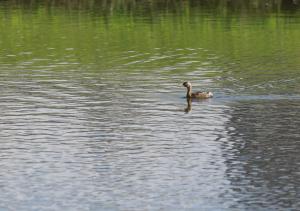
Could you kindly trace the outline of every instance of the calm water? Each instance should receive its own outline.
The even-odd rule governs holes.
[[[74,3],[60,1],[44,4],[32,1],[0,1],[0,210],[229,210],[298,210],[300,205],[300,9],[282,0],[267,4],[263,1],[251,3],[225,3],[221,1],[173,1],[164,2],[104,1],[78,1]],[[184,98],[185,90],[181,83],[189,79],[197,90],[212,90],[216,94],[213,99],[192,102],[189,106]]]

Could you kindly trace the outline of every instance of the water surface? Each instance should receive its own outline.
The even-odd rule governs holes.
[[[297,210],[300,205],[300,131],[300,53],[300,14],[297,5],[283,1],[226,4],[222,1],[188,1],[154,2],[80,1],[71,3],[63,1],[49,3],[18,1],[0,1],[0,121],[0,210],[244,210]],[[191,80],[195,90],[212,90],[216,96],[212,99],[187,103],[182,81]]]

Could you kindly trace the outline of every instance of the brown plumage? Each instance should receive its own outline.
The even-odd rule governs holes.
[[[187,88],[187,92],[186,96],[187,98],[196,99],[206,99],[211,98],[213,97],[213,93],[211,92],[196,92],[192,93],[192,84],[189,82],[185,82],[184,81],[183,86]]]

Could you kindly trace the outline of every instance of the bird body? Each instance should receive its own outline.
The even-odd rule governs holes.
[[[189,82],[185,82],[184,81],[183,86],[187,88],[187,91],[186,98],[191,99],[206,99],[211,98],[213,97],[213,93],[211,92],[194,92],[193,94],[192,89],[192,84]]]

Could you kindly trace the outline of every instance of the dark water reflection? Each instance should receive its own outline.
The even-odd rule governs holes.
[[[299,123],[300,95],[300,41],[300,22],[297,1],[155,1],[151,2],[121,1],[0,1],[0,168],[0,210],[218,210],[297,210],[300,205]],[[186,102],[182,81],[191,80],[196,89],[208,89],[215,93],[214,99]]]
[[[299,112],[299,100],[291,101],[285,101],[275,100],[269,101],[260,100],[248,102],[248,101],[235,104],[231,107],[230,114],[230,120],[226,126],[228,133],[227,141],[223,143],[227,169],[226,174],[232,185],[236,196],[239,201],[252,209],[277,209],[279,208],[296,210],[299,205],[299,187],[300,179],[299,174],[300,170],[299,161],[299,142],[300,138],[298,130],[300,123],[298,114]]]

